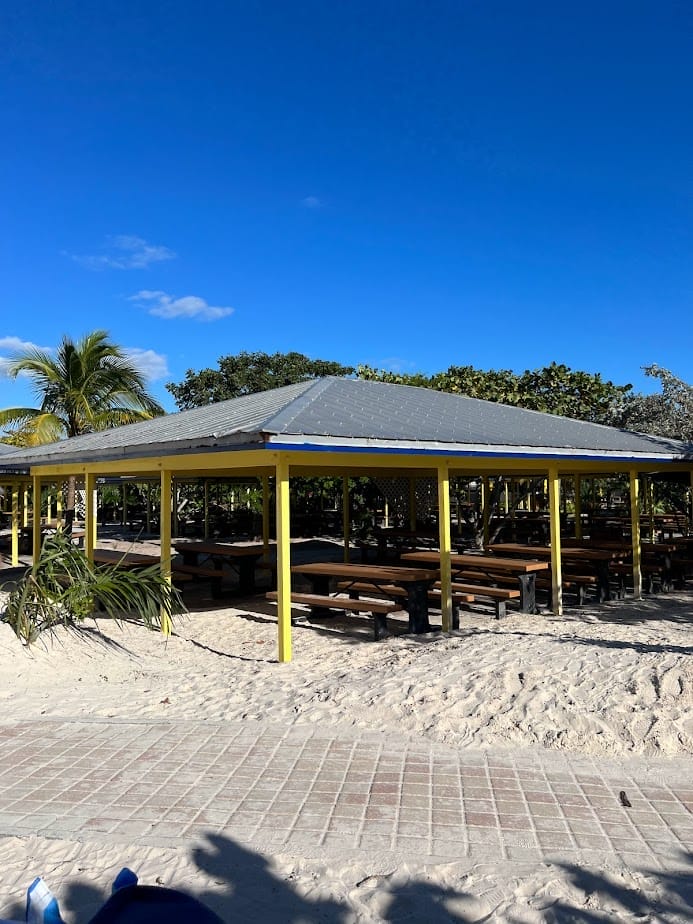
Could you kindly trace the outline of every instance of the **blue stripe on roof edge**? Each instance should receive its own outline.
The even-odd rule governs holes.
[[[693,462],[693,457],[684,457],[676,458],[659,456],[655,457],[643,456],[606,456],[602,453],[598,455],[550,453],[546,454],[534,453],[514,453],[476,450],[416,449],[373,447],[360,447],[330,446],[319,444],[266,443],[263,448],[274,452],[283,451],[340,452],[358,454],[369,453],[395,455],[437,455],[457,457],[511,459],[536,459],[582,461],[598,462],[599,461],[660,463],[665,462],[672,463],[677,462],[688,463]]]

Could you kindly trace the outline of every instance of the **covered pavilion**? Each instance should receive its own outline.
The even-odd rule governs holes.
[[[693,486],[693,445],[423,388],[328,376],[30,449],[0,449],[0,481],[13,491],[13,537],[20,524],[16,492],[30,481],[34,497],[40,497],[41,486],[74,477],[85,483],[85,553],[93,556],[97,532],[94,496],[98,477],[157,479],[160,484],[161,563],[170,579],[172,490],[177,479],[241,476],[259,478],[264,487],[264,542],[269,542],[269,479],[275,482],[279,661],[291,660],[290,540],[291,535],[290,478],[300,476],[342,476],[347,502],[350,477],[433,478],[437,485],[439,548],[441,553],[442,629],[449,632],[452,622],[450,480],[455,477],[504,476],[545,478],[548,491],[554,613],[561,614],[560,479],[625,474],[629,477],[634,592],[640,596],[640,479],[658,473],[677,473]],[[39,555],[41,538],[40,504],[33,504],[33,555]],[[344,503],[345,556],[349,548],[349,503]]]

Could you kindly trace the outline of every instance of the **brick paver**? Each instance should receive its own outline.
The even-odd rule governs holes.
[[[562,858],[594,864],[619,857],[625,864],[669,869],[686,866],[685,854],[693,849],[693,777],[688,759],[643,759],[608,761],[558,752],[463,749],[349,728],[294,726],[247,722],[227,723],[41,720],[0,726],[0,833],[173,847],[208,833],[224,834],[256,850],[294,852],[308,858],[373,848],[428,862],[463,858],[542,859]],[[624,792],[630,806],[623,805],[619,793]]]

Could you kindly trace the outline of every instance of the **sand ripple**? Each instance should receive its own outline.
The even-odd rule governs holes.
[[[693,753],[693,677],[691,621],[693,602],[689,596],[672,593],[638,605],[634,601],[572,613],[563,618],[514,616],[500,623],[478,614],[465,617],[462,630],[452,635],[398,636],[377,644],[370,641],[368,624],[351,618],[320,626],[299,623],[294,630],[294,661],[289,664],[276,664],[276,618],[262,600],[257,611],[208,610],[178,621],[175,636],[167,641],[137,626],[118,627],[103,620],[84,634],[61,632],[28,651],[20,647],[6,626],[0,626],[0,698],[9,700],[13,717],[61,716],[172,717],[214,721],[233,718],[274,719],[284,722],[346,722],[360,727],[415,734],[454,746],[539,746],[598,755]]]

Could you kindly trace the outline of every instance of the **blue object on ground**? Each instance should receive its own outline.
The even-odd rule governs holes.
[[[27,890],[25,914],[23,922],[1,918],[0,924],[65,924],[61,916],[57,900],[45,882],[41,877],[36,877]]]
[[[140,885],[135,884],[122,887],[116,890],[88,924],[167,924],[225,924],[220,918],[197,900],[179,891],[163,887]]]
[[[125,866],[113,882],[111,895],[88,924],[165,924],[224,924],[223,920],[193,897],[179,891],[163,887],[139,885],[137,875]],[[42,878],[37,876],[28,889],[25,920],[26,924],[64,924],[57,901]],[[0,924],[20,924],[22,923],[0,918]]]
[[[27,890],[26,920],[27,924],[64,924],[59,911],[58,903],[49,888],[41,877],[36,877]]]

